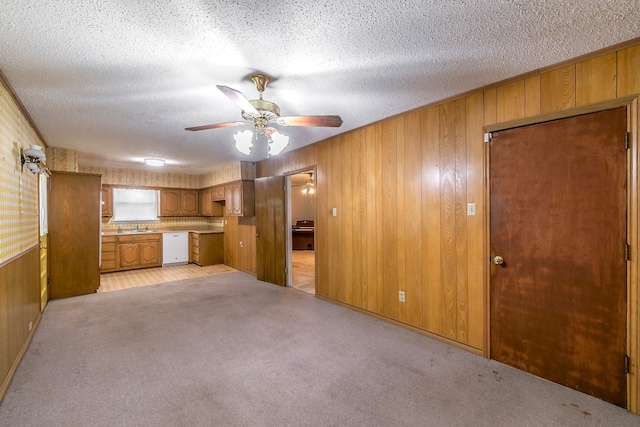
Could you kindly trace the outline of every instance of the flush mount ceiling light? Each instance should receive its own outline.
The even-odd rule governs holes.
[[[157,167],[164,166],[166,162],[165,160],[161,159],[147,158],[149,159],[144,159],[144,161],[147,165]]]
[[[255,128],[255,134],[266,134],[269,147],[268,156],[278,155],[287,146],[289,137],[279,133],[277,129],[269,126],[269,124],[288,126],[340,127],[343,122],[340,116],[336,115],[310,116],[280,116],[280,108],[274,103],[263,99],[263,93],[270,78],[264,74],[258,73],[251,77],[259,93],[259,100],[249,100],[240,92],[227,86],[217,85],[217,88],[240,108],[245,121],[241,121],[222,123],[185,128],[189,131],[196,131],[253,124]],[[249,155],[252,144],[251,131],[242,131],[235,134],[236,147],[240,152]]]

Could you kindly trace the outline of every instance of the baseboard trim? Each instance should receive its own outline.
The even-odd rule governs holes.
[[[486,358],[482,349],[470,346],[431,332],[423,330],[414,326],[386,317],[351,305],[326,297],[316,294],[316,297],[325,301],[333,303],[341,306],[370,316],[409,330],[428,337],[442,342],[452,346],[469,352],[476,355]]]

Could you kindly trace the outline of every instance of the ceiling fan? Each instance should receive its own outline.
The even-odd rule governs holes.
[[[284,137],[276,129],[269,126],[269,124],[275,124],[285,126],[340,127],[343,121],[339,115],[306,116],[280,116],[280,108],[274,103],[263,99],[263,93],[270,78],[264,74],[258,73],[251,77],[259,93],[259,100],[249,100],[239,91],[223,85],[215,86],[237,105],[241,108],[244,121],[237,121],[184,128],[188,131],[196,131],[245,125],[253,123],[257,134],[266,134],[271,146],[273,136]],[[236,136],[236,147],[245,154],[249,154],[250,141],[254,135],[247,131],[242,137],[240,131]],[[287,140],[277,144],[281,146],[280,152],[288,142],[288,136]],[[270,150],[269,154],[277,154]],[[243,151],[239,145],[245,147]]]

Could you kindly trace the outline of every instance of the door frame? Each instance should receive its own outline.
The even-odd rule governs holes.
[[[629,96],[610,101],[517,120],[484,126],[485,138],[485,155],[484,162],[485,180],[484,184],[485,216],[485,253],[483,257],[486,261],[484,268],[485,285],[484,290],[485,299],[484,303],[486,316],[485,321],[485,337],[484,356],[490,358],[491,351],[490,346],[491,327],[490,310],[490,271],[489,267],[491,242],[490,225],[490,185],[489,160],[490,150],[488,142],[490,133],[555,120],[621,107],[627,107],[627,131],[629,135],[629,147],[627,155],[627,241],[630,246],[630,258],[627,264],[627,354],[630,360],[629,371],[627,375],[627,408],[637,414],[640,409],[640,377],[637,372],[640,365],[640,308],[637,304],[640,300],[640,288],[639,284],[640,272],[640,228],[638,223],[640,219],[640,151],[638,145],[638,113],[639,96]]]
[[[307,173],[312,173],[315,178],[317,175],[317,165],[307,167],[288,172],[285,175],[285,183],[286,187],[285,198],[285,210],[286,222],[290,227],[292,222],[291,201],[292,192],[291,181],[291,176],[293,175]],[[293,283],[292,268],[292,229],[289,227],[286,237],[286,266],[287,270],[286,281],[286,286],[291,287]],[[316,244],[317,228],[318,224],[317,217],[317,203],[316,205],[315,220],[314,227],[314,282],[317,291],[317,251],[315,250]],[[317,191],[317,180],[314,178],[314,185]]]

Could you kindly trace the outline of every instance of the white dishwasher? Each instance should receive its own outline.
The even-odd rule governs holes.
[[[166,266],[175,265],[188,264],[188,232],[176,232],[172,233],[163,233],[163,246],[162,250],[163,256],[163,267]]]

